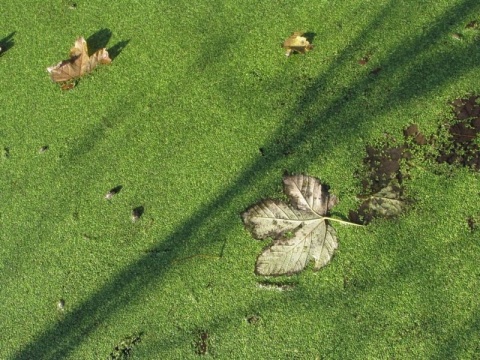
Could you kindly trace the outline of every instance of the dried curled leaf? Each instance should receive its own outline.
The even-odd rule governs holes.
[[[291,204],[269,199],[261,201],[248,209],[242,215],[243,222],[254,238],[259,239],[273,238],[273,243],[262,252],[257,259],[255,272],[259,275],[280,275],[297,273],[304,269],[310,260],[315,260],[314,269],[318,270],[329,262],[335,250],[338,246],[336,235],[334,229],[327,222],[325,215],[337,202],[337,198],[329,194],[327,188],[316,178],[304,175],[285,176],[283,180],[285,194],[289,197]]]
[[[110,64],[111,60],[107,51],[105,48],[99,50],[89,57],[88,52],[87,43],[83,37],[79,37],[75,42],[74,46],[70,50],[69,54],[70,58],[61,62],[54,66],[46,68],[54,82],[65,82],[77,79],[90,72],[99,64]]]
[[[307,39],[302,32],[294,32],[291,36],[286,39],[283,44],[282,47],[286,49],[286,57],[290,56],[294,52],[304,54],[308,51],[312,50],[314,48]]]

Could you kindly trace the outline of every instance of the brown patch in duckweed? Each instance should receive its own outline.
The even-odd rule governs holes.
[[[449,141],[440,148],[437,160],[440,163],[457,164],[471,168],[477,171],[480,170],[480,156],[479,139],[478,135],[480,132],[480,105],[477,101],[480,96],[476,95],[472,95],[466,98],[458,98],[452,102],[453,112],[455,116],[455,122],[449,125],[448,130],[449,135],[448,139]]]
[[[403,161],[411,159],[411,154],[406,144],[402,144],[397,146],[384,145],[379,147],[369,146],[366,149],[367,155],[364,159],[364,173],[360,177],[362,184],[362,193],[357,196],[362,201],[357,211],[349,211],[349,220],[354,223],[365,224],[371,222],[374,217],[382,217],[386,218],[393,217],[399,214],[404,210],[406,203],[403,193],[403,183],[405,176],[401,166]],[[405,130],[410,137],[410,133],[418,135],[419,129],[411,126]]]
[[[466,219],[468,228],[473,232],[477,230],[478,230],[480,223],[480,214],[476,214],[470,216]]]
[[[246,319],[247,323],[251,325],[257,325],[261,320],[261,319],[260,315],[256,314],[253,314],[246,317]]]
[[[129,336],[123,339],[120,343],[115,346],[113,350],[110,354],[110,360],[123,360],[129,358],[132,354],[133,349],[137,344],[141,342],[142,336],[144,335],[142,331],[140,333]]]
[[[378,191],[388,185],[392,180],[396,179],[400,184],[403,180],[403,175],[400,170],[402,159],[410,159],[411,155],[404,143],[402,145],[390,147],[387,145],[380,147],[367,146],[366,150],[367,155],[364,159],[364,163],[369,170],[369,175],[370,181],[367,183],[364,182],[364,191],[369,188],[375,192]]]
[[[369,60],[369,56],[367,55],[358,60],[358,64],[362,65],[366,65],[367,64]]]
[[[195,353],[198,355],[206,355],[209,351],[209,333],[205,330],[200,330],[196,333],[195,338],[196,336],[194,343],[195,349]]]
[[[423,145],[427,144],[427,140],[426,136],[422,133],[421,133],[417,124],[412,124],[405,128],[403,132],[405,137],[407,140],[411,139],[415,144],[419,145]]]
[[[477,220],[472,216],[471,216],[467,218],[467,224],[470,230],[473,231],[477,228]]]

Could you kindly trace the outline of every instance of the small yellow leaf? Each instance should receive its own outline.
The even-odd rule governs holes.
[[[291,36],[286,39],[283,44],[282,47],[286,49],[286,57],[290,56],[293,52],[297,52],[303,54],[313,49],[313,47],[307,39],[302,32],[294,32]]]

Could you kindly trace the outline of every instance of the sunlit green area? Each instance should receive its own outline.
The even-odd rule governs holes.
[[[358,206],[365,147],[370,145],[403,143],[403,129],[414,122],[428,136],[441,138],[442,126],[453,118],[451,101],[480,92],[480,29],[471,22],[480,21],[480,2],[473,0],[409,1],[232,1],[65,1],[4,1],[1,6],[0,51],[0,305],[1,359],[394,359],[475,359],[480,352],[480,230],[472,222],[480,222],[480,173],[465,167],[435,163],[436,141],[409,162],[405,189],[409,209],[395,219],[377,219],[363,227],[334,224],[340,245],[329,265],[315,273],[311,268],[290,277],[267,278],[254,275],[256,257],[268,243],[255,240],[244,228],[240,214],[262,198],[282,198],[282,175],[304,173],[321,179],[340,200],[332,215],[343,220]],[[66,91],[51,80],[45,68],[68,58],[69,51],[78,36],[85,36],[91,51],[105,46],[114,60],[80,79],[74,88]],[[294,31],[310,33],[314,50],[287,57],[280,44]],[[131,221],[132,210],[142,208],[139,220]],[[109,200],[104,196],[116,186],[122,188]]]

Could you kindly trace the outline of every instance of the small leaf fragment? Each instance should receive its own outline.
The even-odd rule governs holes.
[[[123,186],[119,185],[109,190],[109,191],[105,196],[104,198],[108,200],[110,200],[117,194],[121,191],[122,187]]]
[[[143,214],[144,212],[144,207],[142,206],[138,206],[132,210],[131,218],[132,222],[137,222]]]
[[[64,311],[65,309],[65,301],[64,299],[60,299],[57,303],[57,309],[60,311]]]
[[[285,40],[282,46],[286,51],[286,56],[288,57],[295,52],[303,54],[313,49],[313,47],[307,39],[302,32],[295,32]]]
[[[10,157],[10,149],[8,147],[4,147],[2,151],[2,158],[7,159]]]

